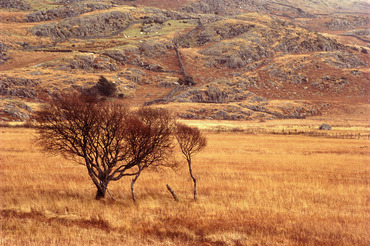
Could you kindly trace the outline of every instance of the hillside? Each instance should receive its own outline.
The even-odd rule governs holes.
[[[80,0],[46,0],[42,1],[22,0],[0,1],[0,121],[24,121],[53,94],[65,91],[87,91],[96,84],[101,75],[116,84],[118,90],[113,98],[134,106],[155,105],[171,108],[180,117],[188,119],[263,120],[282,118],[302,118],[327,114],[340,117],[345,113],[357,117],[367,118],[362,109],[368,107],[370,37],[368,31],[370,24],[370,6],[366,1],[302,0],[296,1],[284,0],[200,0],[159,1],[141,0],[88,1]]]

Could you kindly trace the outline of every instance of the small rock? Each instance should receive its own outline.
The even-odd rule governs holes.
[[[332,128],[332,126],[328,124],[324,124],[326,123],[323,124],[317,129],[322,130],[331,130]]]

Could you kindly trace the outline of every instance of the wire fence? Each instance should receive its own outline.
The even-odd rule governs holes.
[[[218,126],[211,129],[210,132],[230,132],[247,134],[252,135],[264,134],[285,135],[300,135],[316,137],[334,138],[341,139],[357,139],[370,140],[370,134],[363,132],[357,132],[353,131],[349,132],[338,131],[326,130],[310,130],[284,129],[280,129],[258,128],[248,128],[244,129],[240,128],[227,128]]]

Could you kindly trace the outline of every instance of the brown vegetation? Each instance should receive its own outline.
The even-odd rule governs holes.
[[[205,117],[203,118],[246,120],[263,118],[267,120],[277,118],[300,118],[319,115],[328,110],[336,111],[332,107],[333,102],[340,102],[344,108],[359,102],[367,103],[366,91],[368,90],[369,62],[367,42],[352,43],[348,36],[339,36],[347,32],[365,37],[368,20],[365,13],[358,18],[353,14],[318,15],[305,1],[261,5],[258,1],[187,1],[112,1],[105,0],[100,3],[72,3],[63,7],[45,1],[32,7],[33,14],[39,22],[27,22],[26,13],[21,14],[4,10],[0,28],[2,46],[7,47],[2,53],[4,63],[0,67],[2,74],[15,79],[22,78],[37,79],[41,82],[34,89],[37,93],[31,102],[37,104],[49,94],[89,88],[102,75],[117,85],[117,95],[127,103],[137,107],[146,104],[182,102],[208,103],[202,109],[204,113],[184,111],[184,104],[178,108],[178,115],[185,118]],[[22,109],[17,107],[10,113],[5,107],[11,99],[8,90],[5,94],[6,103],[0,103],[0,121],[24,120],[13,113]],[[345,23],[349,21],[351,29],[340,31],[317,29],[340,18]],[[181,59],[177,59],[173,41],[181,37],[177,53]],[[280,19],[270,15],[266,8],[271,8],[273,14],[288,14]],[[62,9],[81,9],[82,15]],[[125,16],[125,22],[117,21],[117,16]],[[256,102],[250,95],[258,96],[262,101]],[[192,86],[182,86],[187,78]],[[342,43],[337,41],[338,36],[344,39]],[[65,14],[74,16],[64,20]],[[48,17],[56,17],[51,24]],[[290,100],[288,106],[281,100]],[[9,85],[9,90],[19,89]],[[319,9],[319,3],[313,7]],[[160,10],[154,6],[166,8]]]
[[[370,50],[368,34],[370,5],[364,0],[327,1],[295,0],[162,0],[104,0],[98,1],[62,0],[53,1],[5,0],[0,15],[0,190],[0,245],[370,245],[368,192],[369,174],[369,106]],[[108,86],[106,104],[127,104],[133,107],[157,104],[175,113],[186,125],[199,128],[209,142],[191,166],[191,154],[186,165],[178,165],[178,169],[160,168],[153,164],[169,164],[160,159],[147,159],[134,167],[131,174],[109,184],[110,197],[106,196],[97,201],[92,198],[97,192],[86,167],[60,157],[47,155],[35,143],[36,129],[15,128],[22,120],[32,122],[32,114],[43,106],[51,95],[74,91],[103,95]],[[145,142],[151,116],[157,112],[140,109],[134,113],[130,127],[112,131],[131,140]],[[179,161],[183,154],[181,148],[169,148]],[[189,87],[181,84],[190,75],[196,83]],[[322,131],[317,129],[322,123],[331,124],[332,130]],[[122,116],[120,112],[98,111],[106,116]],[[109,117],[100,117],[99,125],[108,126]],[[29,10],[16,9],[22,3],[30,3]],[[173,42],[179,37],[183,40],[176,51]],[[85,111],[90,120],[96,111],[93,106],[91,112]],[[97,84],[100,75],[107,79]],[[94,127],[96,131],[113,130]],[[104,156],[101,151],[93,157]],[[188,192],[194,187],[195,195]],[[98,94],[99,84],[103,90]]]
[[[200,181],[198,202],[193,202],[188,190],[192,183],[185,168],[176,171],[148,172],[143,173],[141,182],[137,184],[138,205],[134,205],[130,199],[129,180],[125,179],[112,183],[110,189],[115,201],[108,197],[99,201],[91,199],[94,189],[84,167],[58,157],[45,156],[33,143],[35,130],[18,128],[0,128],[0,135],[0,191],[2,195],[0,215],[1,219],[0,245],[41,245],[50,244],[67,245],[71,244],[108,245],[120,244],[131,245],[249,245],[259,244],[308,245],[369,245],[368,222],[367,185],[369,181],[369,140],[327,139],[301,136],[249,135],[226,133],[219,134],[207,133],[208,147],[198,155],[194,173]],[[174,202],[165,186],[169,182],[180,198],[180,202]]]
[[[174,126],[174,121],[169,112],[162,109],[143,108],[136,112],[132,112],[125,105],[114,104],[95,97],[76,94],[61,94],[53,99],[48,106],[36,113],[36,119],[38,123],[39,142],[44,149],[53,153],[62,154],[85,166],[91,179],[97,188],[96,200],[103,198],[108,190],[108,184],[112,181],[117,181],[123,177],[128,176],[134,176],[131,186],[133,199],[135,202],[134,183],[145,168],[165,163],[172,152],[172,134]]]

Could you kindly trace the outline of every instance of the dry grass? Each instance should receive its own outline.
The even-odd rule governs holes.
[[[370,134],[370,126],[364,114],[362,120],[360,114],[357,114],[355,119],[338,119],[338,117],[330,117],[326,116],[325,118],[318,116],[303,120],[299,119],[284,119],[270,120],[262,122],[258,120],[250,121],[216,120],[180,120],[189,125],[194,126],[206,131],[222,131],[241,132],[241,131],[254,133],[258,134],[264,131],[269,132],[283,133],[283,131],[292,133],[297,132],[311,132],[331,134],[353,134],[355,135],[362,134],[366,136]],[[321,131],[317,129],[324,123],[330,124],[333,127],[331,131]],[[185,109],[196,109],[200,106],[194,104],[183,104]],[[167,106],[170,110],[174,110],[178,104],[172,104]],[[363,107],[361,111],[366,112],[368,107]]]
[[[176,171],[147,172],[138,180],[136,189],[138,204],[134,205],[130,199],[128,179],[109,184],[110,191],[116,200],[112,200],[109,196],[103,201],[94,201],[95,189],[84,168],[62,158],[46,156],[33,144],[34,131],[30,129],[14,128],[0,128],[0,190],[2,198],[0,202],[0,245],[167,245],[370,245],[368,225],[369,217],[368,195],[369,169],[369,141],[313,138],[313,137],[228,134],[207,134],[209,146],[194,159],[194,172],[199,184],[199,201],[192,202],[192,183],[185,167]],[[182,200],[176,204],[165,186],[168,182]]]

